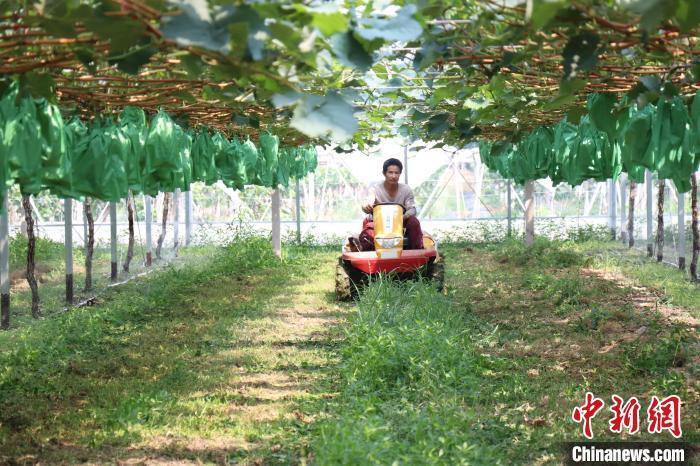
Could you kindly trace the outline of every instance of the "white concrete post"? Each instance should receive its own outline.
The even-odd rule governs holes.
[[[654,248],[653,227],[653,177],[651,171],[646,170],[645,175],[646,199],[646,216],[647,222],[646,226],[647,234],[647,252],[649,257],[653,257],[653,250]]]
[[[512,236],[512,183],[509,178],[507,181],[507,197],[506,195],[507,201],[507,236],[510,237]]]
[[[10,320],[10,288],[9,265],[9,236],[8,213],[8,207],[7,190],[3,194],[2,216],[0,214],[0,328],[5,329],[9,328]]]
[[[525,189],[524,193],[525,201],[525,213],[524,217],[525,223],[525,244],[531,247],[534,243],[535,215],[534,183],[534,181],[530,180],[525,183]]]
[[[306,178],[307,184],[307,191],[308,195],[305,200],[306,214],[306,220],[316,220],[315,187],[315,172],[309,172]]]
[[[300,181],[297,177],[296,182],[296,225],[296,239],[298,244],[302,243],[301,242],[301,192]]]
[[[149,195],[144,195],[145,215],[146,253],[145,266],[151,266],[152,262],[152,197]]]
[[[677,191],[678,199],[678,232],[679,236],[678,249],[678,266],[680,270],[685,270],[686,260],[686,249],[685,226],[685,194]]]
[[[109,204],[110,228],[111,238],[110,242],[111,256],[111,280],[112,282],[116,281],[118,277],[117,252],[117,203],[112,201]]]
[[[404,145],[404,165],[403,169],[404,175],[404,183],[408,185],[408,145]]]
[[[627,196],[628,192],[627,185],[627,176],[623,173],[620,178],[620,224],[621,240],[625,245],[627,242]]]
[[[87,249],[88,245],[88,228],[86,212],[85,211],[83,202],[78,202],[78,203],[82,218],[83,232],[84,248]]]
[[[610,178],[607,182],[608,192],[608,199],[609,219],[608,223],[612,240],[616,240],[616,202],[617,198],[616,193],[616,182]]]
[[[185,192],[185,224],[186,232],[185,243],[187,247],[191,244],[192,232],[192,213],[193,215],[192,206],[192,194],[190,189],[189,191]]]
[[[179,227],[180,197],[180,188],[176,188],[173,194],[173,210],[174,208],[173,216],[174,238],[174,243],[173,248],[175,251],[176,256],[179,245]]]
[[[65,237],[64,241],[65,257],[65,290],[66,300],[68,304],[72,304],[74,295],[73,276],[73,242],[72,235],[73,231],[72,216],[72,199],[66,198],[64,201],[64,215]]]
[[[281,258],[281,226],[280,203],[280,196],[279,189],[274,189],[272,193],[272,243],[273,253],[279,258]]]

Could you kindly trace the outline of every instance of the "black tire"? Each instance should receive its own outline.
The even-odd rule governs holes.
[[[341,258],[336,266],[335,283],[335,287],[336,297],[338,301],[351,301],[353,296],[353,284],[351,279]]]
[[[427,277],[429,279],[434,283],[438,291],[441,292],[444,290],[444,278],[445,276],[444,259],[440,254],[434,261],[428,264]]]

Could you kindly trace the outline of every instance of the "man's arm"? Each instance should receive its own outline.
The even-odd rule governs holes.
[[[376,195],[373,184],[372,186],[371,184],[364,199],[362,205],[362,211],[367,214],[371,214],[373,212],[373,208],[376,202]]]
[[[405,209],[404,215],[404,219],[406,219],[417,214],[417,211],[415,203],[414,195],[410,187],[406,186],[408,191],[403,205]]]

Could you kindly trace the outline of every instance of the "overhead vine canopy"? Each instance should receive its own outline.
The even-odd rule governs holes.
[[[255,134],[262,129],[272,130],[289,144],[316,139],[350,140],[360,145],[373,143],[379,135],[400,133],[406,136],[460,145],[478,138],[514,138],[567,116],[574,123],[586,112],[586,95],[591,92],[627,93],[630,99],[620,99],[616,112],[632,102],[655,101],[660,95],[688,95],[697,88],[700,75],[698,32],[700,13],[695,0],[531,0],[519,3],[511,0],[394,2],[388,1],[230,2],[139,0],[1,1],[0,73],[19,82],[24,92],[57,100],[67,112],[72,108],[86,117],[135,105],[154,113],[160,107],[193,126],[202,124],[231,133]]]
[[[364,57],[387,42],[417,38],[423,30],[413,16],[417,8],[408,5],[395,17],[385,18],[369,15],[354,26],[349,25],[349,10],[302,4],[269,3],[210,5],[204,0],[174,2],[126,0],[99,0],[85,1],[49,0],[45,2],[1,2],[0,7],[3,33],[0,37],[0,73],[20,81],[23,90],[32,94],[58,100],[64,107],[73,107],[85,115],[101,112],[116,112],[126,105],[135,105],[153,111],[161,107],[196,124],[202,124],[229,132],[255,133],[261,128],[272,130],[286,142],[292,143],[329,135],[337,139],[352,137],[357,126],[351,100],[341,95],[349,65],[354,66],[359,53]],[[403,21],[402,32],[390,29],[396,20]],[[373,61],[368,58],[359,68],[367,68]]]
[[[459,145],[478,136],[489,139],[516,139],[540,126],[553,124],[565,117],[576,124],[586,112],[586,96],[592,92],[621,93],[628,95],[614,111],[621,112],[629,105],[656,101],[660,95],[691,95],[700,87],[700,40],[697,27],[700,17],[700,9],[694,0],[648,1],[532,1],[521,3],[486,0],[478,2],[441,2],[423,13],[432,16],[421,39],[389,51],[384,61],[372,69],[378,78],[385,78],[375,89],[368,110],[371,121],[383,121],[390,115],[399,116],[402,133],[426,140],[438,140]]]

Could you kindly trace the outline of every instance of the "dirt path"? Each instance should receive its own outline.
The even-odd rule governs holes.
[[[229,253],[212,264],[208,256],[194,258],[186,267],[169,269],[143,280],[137,280],[113,292],[94,308],[83,308],[32,327],[32,341],[10,340],[5,346],[18,348],[18,354],[6,361],[17,361],[10,397],[5,398],[5,415],[0,411],[0,464],[136,464],[143,465],[218,464],[296,464],[309,459],[309,427],[318,411],[318,401],[331,395],[324,392],[336,366],[338,323],[351,308],[337,305],[334,299],[333,252],[309,251],[281,264],[266,259],[258,266],[255,252]],[[47,387],[40,397],[30,391],[33,386]],[[24,344],[34,352],[23,352]]]
[[[692,316],[692,311],[676,306],[670,306],[665,303],[662,292],[638,285],[635,281],[625,277],[622,273],[596,269],[586,268],[581,271],[587,276],[614,283],[618,288],[630,290],[630,294],[626,297],[629,303],[633,304],[637,310],[653,310],[661,314],[670,321],[685,324],[696,329],[700,328],[700,320]]]
[[[326,376],[329,369],[337,362],[329,347],[333,341],[333,329],[348,309],[338,306],[332,298],[332,276],[323,274],[312,281],[300,280],[291,284],[284,294],[272,297],[267,306],[270,311],[264,318],[247,320],[242,328],[237,329],[236,333],[241,336],[232,349],[219,353],[213,364],[227,367],[228,377],[210,396],[224,396],[228,401],[225,413],[240,435],[234,436],[191,437],[163,436],[154,437],[138,447],[121,464],[168,465],[213,463],[228,464],[235,459],[236,464],[269,464],[273,462],[286,463],[288,459],[308,454],[303,445],[289,445],[282,440],[291,425],[298,423],[308,424],[314,421],[314,416],[299,409],[299,405],[308,400],[331,395],[319,391],[318,382]],[[153,451],[162,452],[166,455],[152,455]]]

